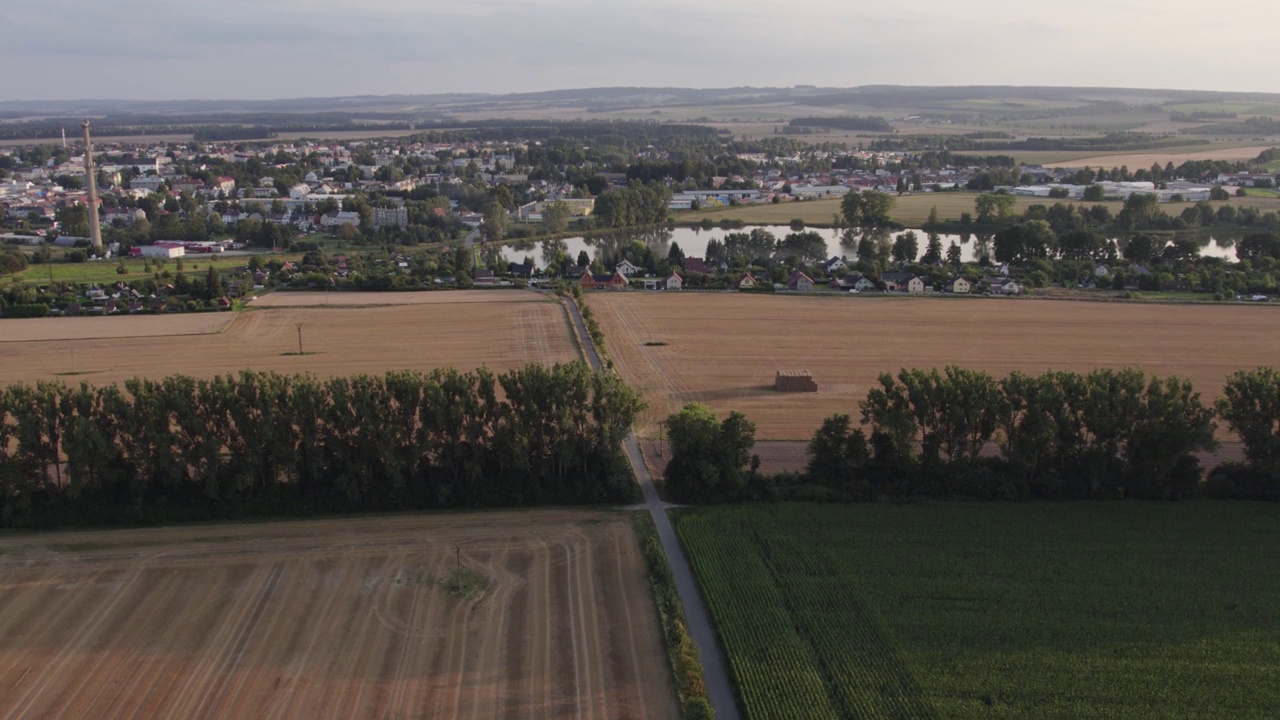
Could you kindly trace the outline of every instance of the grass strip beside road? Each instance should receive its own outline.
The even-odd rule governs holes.
[[[652,588],[675,685],[684,720],[710,719],[715,716],[708,700],[699,653],[687,628],[680,598],[675,586],[673,575],[656,533],[652,520],[646,513],[634,513],[633,525],[643,552],[648,575]]]

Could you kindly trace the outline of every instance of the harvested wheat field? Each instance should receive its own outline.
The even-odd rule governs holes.
[[[950,364],[984,370],[998,376],[1017,370],[1036,374],[1050,369],[1083,371],[1134,366],[1159,375],[1175,374],[1190,379],[1206,401],[1217,397],[1229,372],[1275,364],[1280,355],[1280,308],[1263,305],[1173,305],[987,298],[823,297],[748,295],[732,293],[595,293],[587,299],[604,332],[608,350],[624,379],[643,393],[650,406],[643,415],[645,435],[656,438],[659,422],[687,402],[703,402],[722,416],[732,409],[742,411],[756,424],[758,439],[796,440],[809,438],[824,418],[839,411],[858,417],[857,405],[880,373],[905,367],[940,368]],[[773,389],[776,370],[808,369],[818,384],[818,393],[780,393]]]
[[[1123,167],[1148,168],[1153,164],[1163,165],[1171,162],[1177,165],[1188,161],[1217,160],[1232,162],[1252,160],[1273,145],[1252,145],[1254,146],[1219,148],[1211,150],[1184,152],[1159,152],[1159,151],[1101,155],[1045,164],[1047,168],[1099,167],[1104,168]]]
[[[18,319],[5,319],[0,327],[0,343],[95,339],[115,339],[208,334],[222,332],[237,316],[231,312],[215,313],[187,313],[167,315],[156,315],[100,317],[77,317]]]
[[[483,365],[498,373],[533,362],[550,363],[577,360],[578,351],[562,306],[548,297],[525,291],[499,292],[365,293],[340,296],[346,301],[368,304],[324,307],[325,293],[279,293],[259,299],[260,307],[235,314],[38,319],[0,321],[0,331],[8,339],[10,323],[20,323],[29,337],[44,331],[56,338],[44,341],[0,342],[0,384],[46,380],[107,384],[136,376],[157,377],[178,374],[205,378],[246,369],[312,373],[322,377],[407,369],[428,370],[444,367],[472,369]],[[216,320],[226,324],[204,334],[174,335],[169,326],[209,324]],[[142,336],[147,326],[167,331],[161,336]],[[275,303],[297,303],[299,307],[272,307],[265,300],[278,297]],[[303,355],[298,355],[298,323],[302,324]]]
[[[670,718],[678,715],[642,557],[628,518],[611,512],[557,510],[154,529],[11,537],[0,544],[0,719],[18,718],[636,718]],[[454,592],[456,557],[462,559],[462,590]]]
[[[439,291],[395,292],[363,292],[359,291],[339,292],[275,292],[257,298],[251,303],[254,308],[305,307],[321,306],[332,307],[356,307],[386,305],[442,305],[486,303],[510,303],[530,300],[529,293],[517,290],[443,290]]]

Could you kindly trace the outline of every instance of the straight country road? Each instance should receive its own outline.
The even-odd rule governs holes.
[[[624,440],[624,449],[643,493],[646,507],[655,525],[660,542],[669,562],[684,611],[687,628],[699,652],[709,700],[718,720],[739,720],[740,716],[724,659],[720,651],[715,633],[689,564],[666,512],[666,505],[661,501],[645,464],[633,430]],[[588,362],[598,372],[603,370],[603,364],[591,340],[576,302],[571,297],[566,304],[583,343]]]

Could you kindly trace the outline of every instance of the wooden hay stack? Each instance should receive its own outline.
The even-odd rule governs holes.
[[[775,378],[775,390],[781,392],[818,392],[817,384],[812,378],[808,370],[777,370]]]

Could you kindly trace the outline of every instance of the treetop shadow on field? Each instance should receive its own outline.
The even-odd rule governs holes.
[[[774,397],[779,399],[812,397],[816,395],[856,395],[858,386],[850,384],[819,383],[817,392],[788,392],[778,391],[773,384],[725,388],[717,390],[691,391],[673,393],[673,397],[680,402],[706,402],[729,401],[747,398],[761,398]]]
[[[791,393],[781,393],[775,390],[773,385],[756,385],[751,386],[702,391],[676,392],[672,395],[680,402],[709,402],[738,399],[748,397],[761,397],[768,396],[789,397]]]

